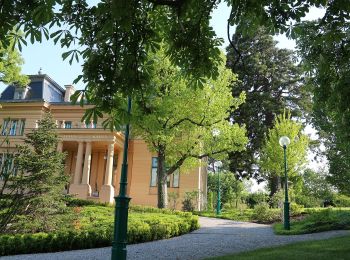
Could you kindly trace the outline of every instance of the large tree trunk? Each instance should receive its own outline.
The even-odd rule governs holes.
[[[270,198],[272,198],[274,194],[276,194],[281,188],[281,180],[280,176],[274,175],[269,178],[270,188]]]
[[[165,151],[161,149],[160,149],[158,153],[158,160],[157,175],[158,195],[158,208],[167,208],[168,201],[167,190],[167,177],[165,163]]]

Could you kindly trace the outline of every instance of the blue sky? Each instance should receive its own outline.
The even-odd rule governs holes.
[[[37,74],[40,68],[42,68],[43,73],[47,74],[59,84],[63,86],[68,84],[72,84],[73,80],[81,73],[81,63],[74,63],[70,65],[67,60],[63,62],[61,55],[65,50],[58,45],[54,45],[52,41],[48,41],[44,40],[42,43],[28,44],[28,46],[23,46],[22,55],[25,61],[22,70],[24,74]],[[213,18],[211,24],[219,37],[223,38],[225,42],[221,49],[224,49],[228,44],[226,29],[227,19],[229,16],[229,8],[224,4],[220,4],[213,14]],[[292,49],[296,46],[294,42],[282,35],[275,38],[279,41],[278,47],[282,48],[288,48]],[[317,9],[313,9],[307,17],[307,19],[313,19],[319,17],[324,11]],[[78,89],[83,88],[82,82],[75,86]],[[5,86],[0,85],[0,92],[2,92]],[[90,3],[92,4],[96,3],[96,0],[91,0]]]

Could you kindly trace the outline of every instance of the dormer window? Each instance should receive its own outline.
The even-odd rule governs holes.
[[[28,87],[23,88],[21,87],[17,87],[15,88],[14,99],[17,100],[21,100],[25,99],[26,94],[28,90]]]

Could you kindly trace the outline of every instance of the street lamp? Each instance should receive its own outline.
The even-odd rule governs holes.
[[[220,194],[221,196],[220,189],[221,191],[220,174],[220,170],[222,166],[222,162],[221,161],[217,161],[214,163],[214,167],[216,167],[218,172],[218,184],[217,197],[217,201],[216,214],[219,215],[221,214],[221,208],[220,206],[221,202],[221,198]]]
[[[125,131],[123,157],[122,170],[121,168],[120,186],[119,195],[116,197],[114,197],[115,201],[115,215],[114,236],[112,244],[112,253],[111,260],[125,260],[127,255],[127,251],[126,247],[127,243],[127,232],[128,214],[128,210],[129,202],[131,198],[126,195],[127,183],[128,155],[129,130],[130,126],[128,122]],[[128,97],[128,105],[127,112],[130,116],[131,106],[131,99],[132,98]]]
[[[290,227],[289,208],[288,193],[288,185],[287,166],[286,149],[289,144],[290,144],[290,140],[287,136],[283,136],[279,139],[279,143],[281,147],[282,145],[284,152],[284,163],[285,181],[285,193],[284,212],[284,229],[289,231]]]
[[[218,183],[217,198],[217,202],[216,213],[217,215],[221,214],[220,203],[221,203],[220,192],[220,169],[222,166],[222,162],[220,161],[216,161],[214,164],[214,171],[216,167],[218,170]],[[214,138],[215,143],[217,138],[220,134],[220,130],[215,128],[212,130],[212,134]]]

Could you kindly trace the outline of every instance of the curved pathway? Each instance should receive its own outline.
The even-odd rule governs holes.
[[[239,252],[253,250],[258,248],[276,246],[299,241],[327,239],[327,238],[349,234],[349,231],[333,231],[311,234],[288,236],[283,236],[275,235],[270,225],[266,225],[243,222],[237,222],[228,220],[200,217],[201,228],[189,234],[169,239],[132,245],[128,245],[128,259],[146,260],[161,259],[172,259],[176,260],[195,259],[202,259],[207,257],[224,255]],[[47,260],[101,260],[110,259],[111,250],[110,246],[105,248],[91,249],[60,252],[2,257],[1,260]]]

